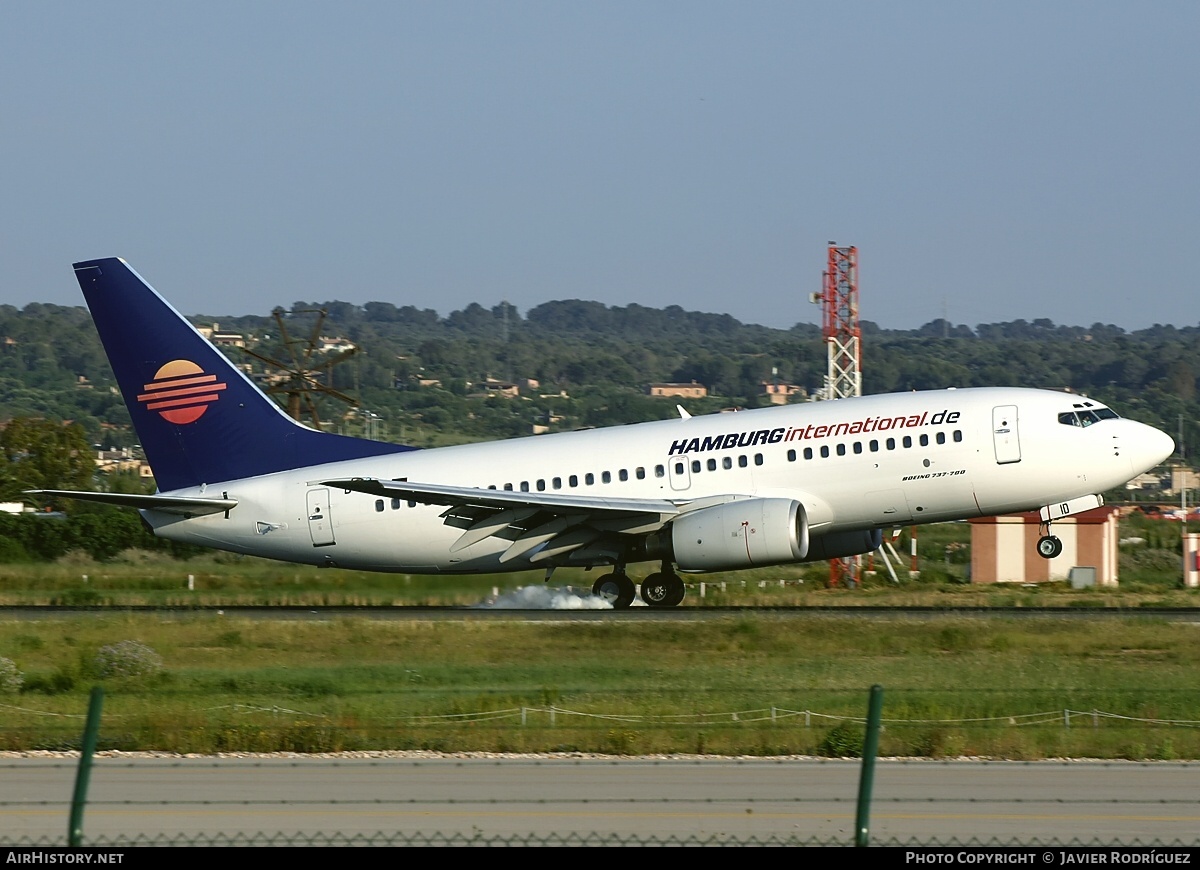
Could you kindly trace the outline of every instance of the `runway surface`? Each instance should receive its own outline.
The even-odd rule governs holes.
[[[205,844],[240,836],[279,835],[278,844],[303,844],[317,837],[381,837],[394,844],[464,843],[515,837],[534,843],[658,842],[853,845],[861,764],[853,760],[781,759],[528,757],[146,757],[129,755],[97,757],[84,821],[85,843],[111,845],[169,841]],[[1200,845],[1200,763],[908,761],[880,760],[877,766],[870,816],[870,842],[876,845]],[[68,757],[0,757],[0,844],[65,844],[77,761]]]

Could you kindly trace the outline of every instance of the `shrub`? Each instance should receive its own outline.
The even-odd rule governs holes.
[[[0,694],[10,694],[19,692],[24,682],[24,677],[12,660],[4,657],[0,657]]]
[[[862,727],[843,722],[831,729],[823,738],[817,748],[817,754],[823,757],[840,758],[858,758],[862,756],[864,741]]]
[[[163,664],[161,657],[151,648],[137,641],[126,640],[118,643],[101,647],[95,656],[94,665],[96,673],[100,678],[147,676],[157,674],[162,670]]]

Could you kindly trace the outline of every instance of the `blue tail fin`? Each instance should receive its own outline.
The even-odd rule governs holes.
[[[168,491],[337,461],[401,452],[415,448],[341,436],[309,429],[292,420],[120,258],[107,258],[76,263],[74,269],[160,491]]]

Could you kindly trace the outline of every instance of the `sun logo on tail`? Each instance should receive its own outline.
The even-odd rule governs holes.
[[[216,375],[206,374],[201,367],[190,361],[181,359],[170,362],[158,369],[152,382],[143,386],[144,391],[136,397],[148,410],[157,411],[166,421],[177,424],[189,424],[200,418],[211,404],[219,398],[219,392],[227,388],[225,383],[218,383]]]

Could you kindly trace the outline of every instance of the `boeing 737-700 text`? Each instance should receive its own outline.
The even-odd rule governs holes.
[[[886,528],[1040,509],[1045,531],[1036,548],[1047,559],[1062,551],[1050,523],[1102,503],[1100,494],[1163,462],[1175,449],[1171,437],[1077,394],[1022,388],[977,388],[878,395],[423,450],[313,430],[291,419],[120,258],[78,262],[74,268],[159,488],[153,496],[47,490],[41,493],[131,506],[164,538],[298,563],[390,572],[469,574],[578,566],[608,570],[593,586],[617,608],[629,607],[638,591],[626,568],[637,561],[659,564],[640,584],[640,596],[650,606],[677,606],[686,590],[677,572],[723,571],[845,557],[877,550]]]

